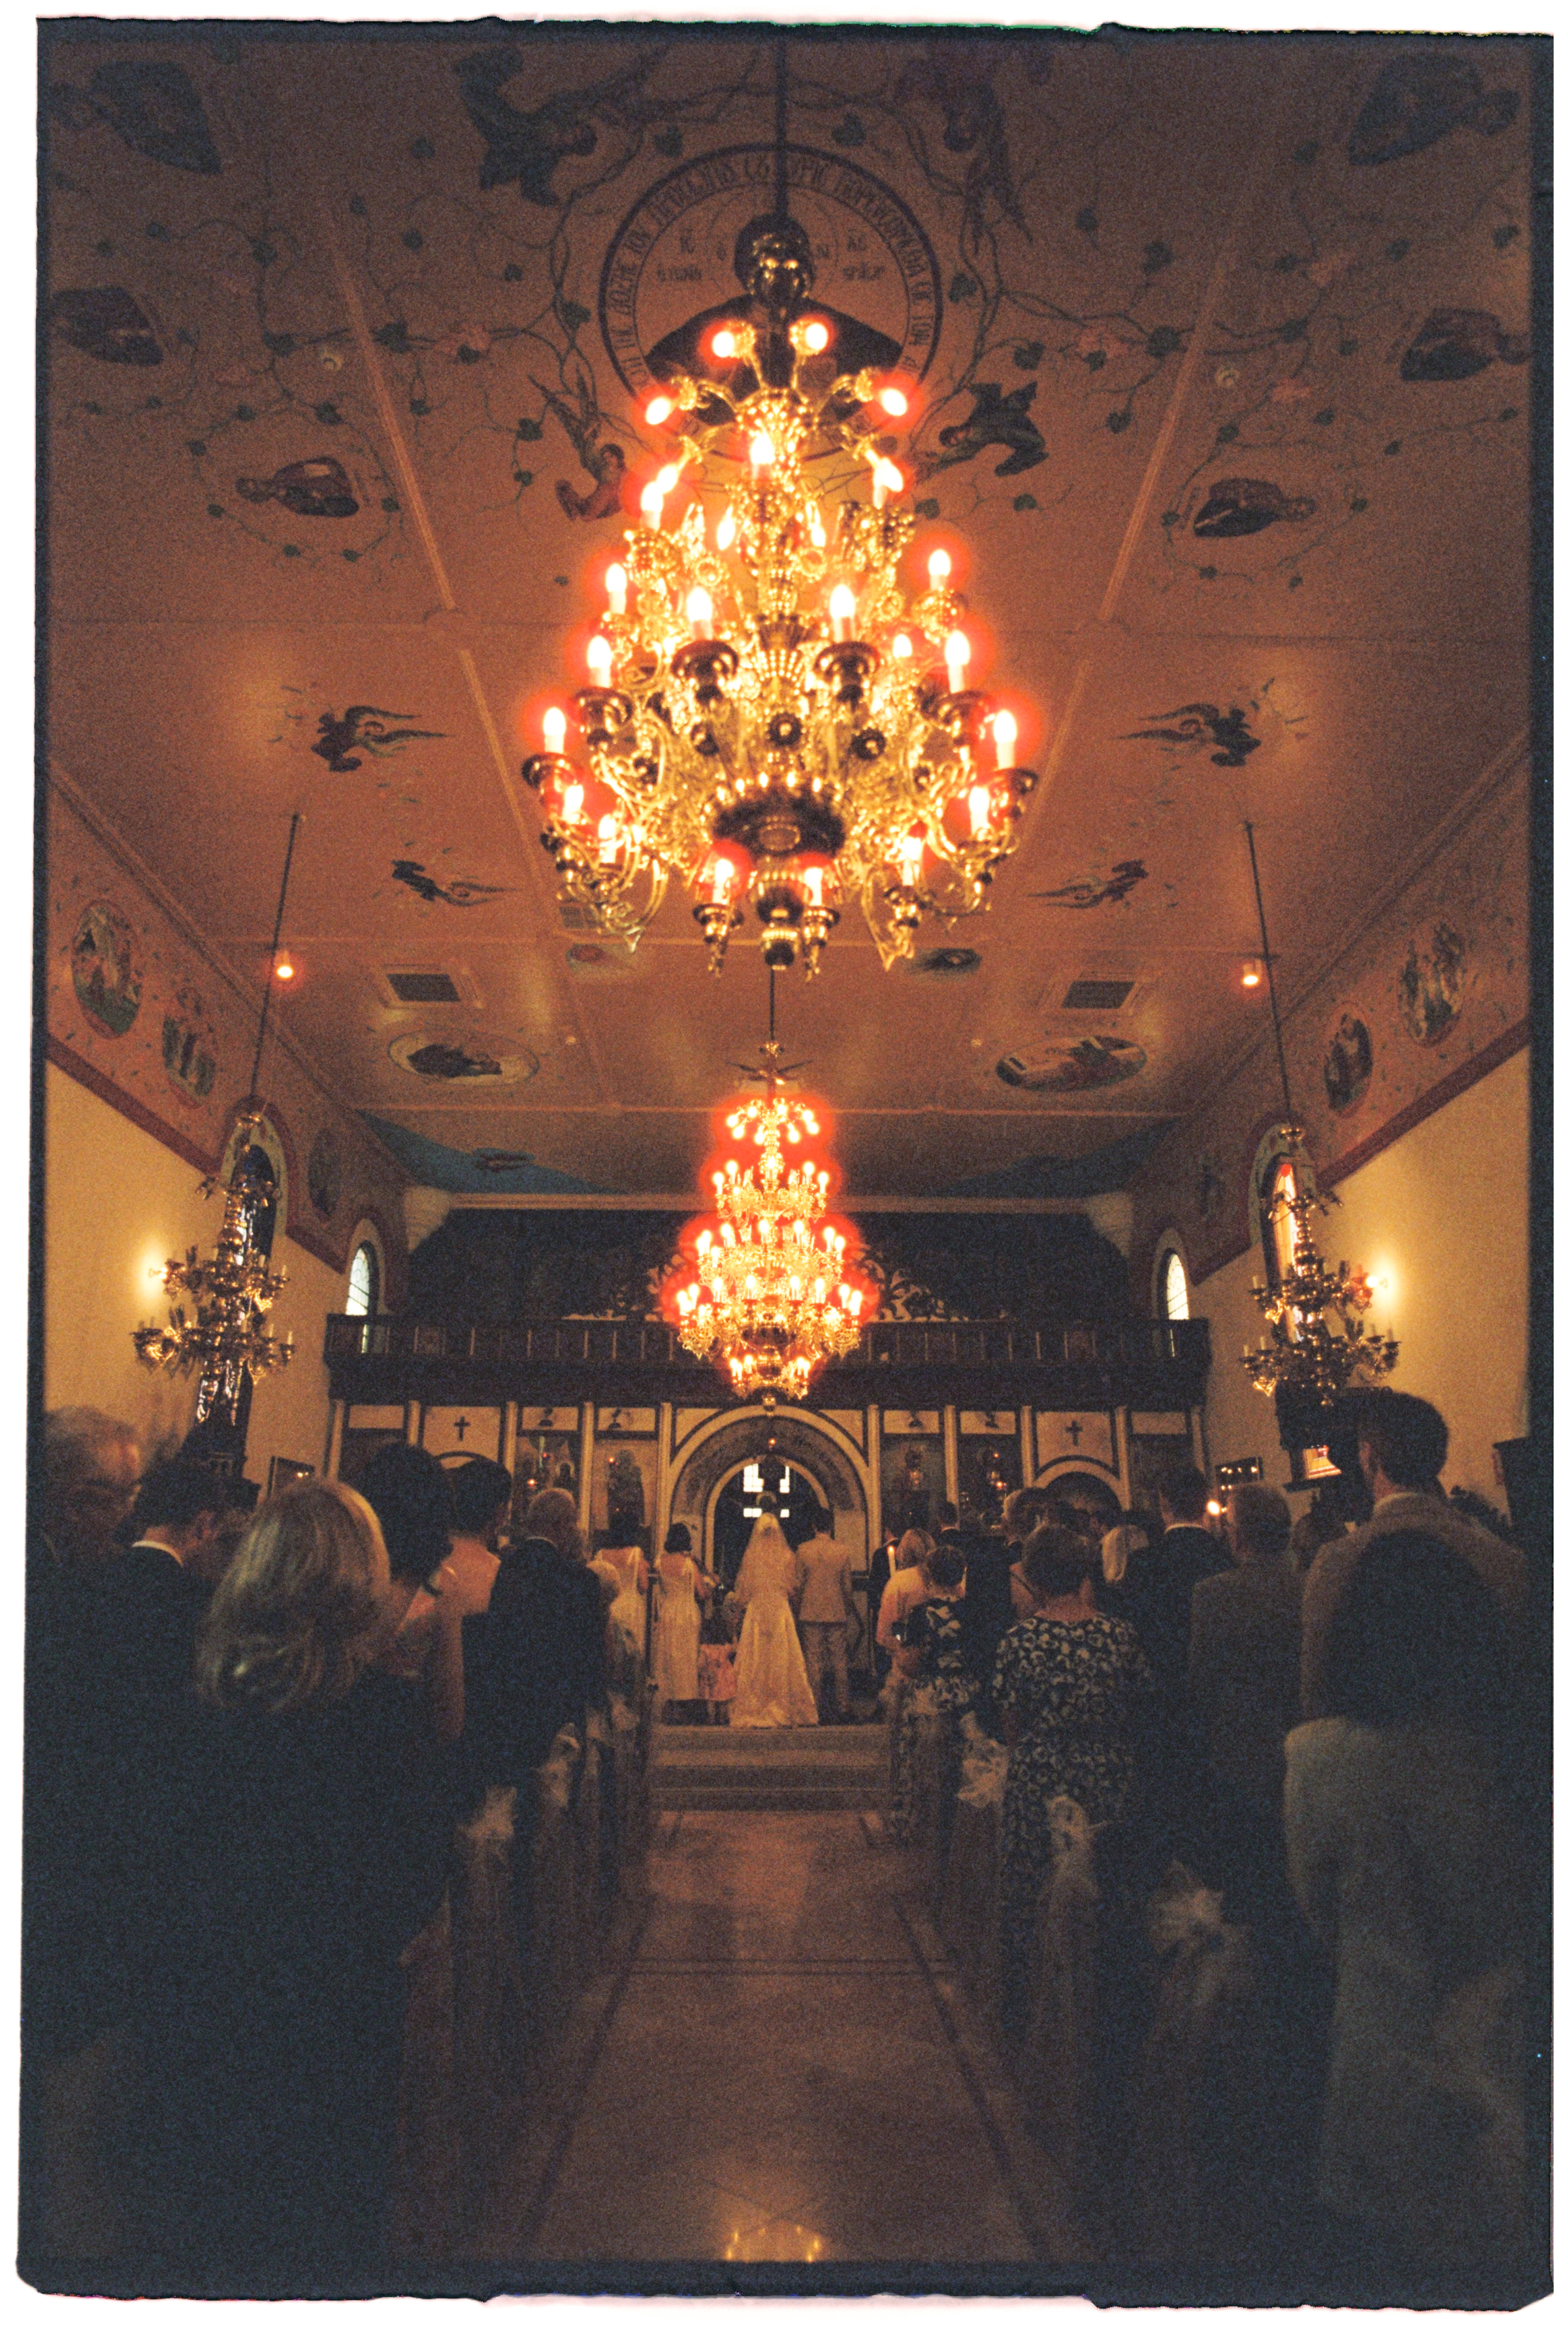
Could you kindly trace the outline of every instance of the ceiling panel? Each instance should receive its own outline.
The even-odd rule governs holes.
[[[953,545],[984,682],[1018,702],[1039,786],[987,914],[922,931],[923,966],[884,971],[851,906],[816,981],[780,981],[780,1032],[838,1118],[845,1166],[860,1193],[930,1193],[1038,1157],[1085,1157],[1186,1108],[1258,1027],[1238,966],[1257,943],[1243,821],[1253,822],[1284,991],[1305,983],[1526,724],[1528,54],[1516,42],[869,36],[791,37],[793,202],[813,232],[820,300],[845,330],[883,332],[922,380],[905,460],[923,536]],[[49,40],[49,739],[59,765],[228,960],[259,976],[290,812],[305,815],[286,932],[301,975],[283,1007],[325,1075],[355,1106],[458,1155],[504,1147],[600,1189],[690,1186],[713,1107],[765,1028],[765,980],[744,931],[715,979],[679,890],[632,956],[561,913],[519,769],[544,705],[576,685],[608,564],[660,447],[632,391],[659,335],[732,296],[734,232],[769,196],[773,31],[688,36],[670,27],[400,27],[397,37],[215,25],[176,41],[61,21]],[[383,982],[397,966],[452,970],[458,1005],[399,1005]],[[1062,999],[1077,976],[1131,981],[1121,1010],[1071,1013]]]

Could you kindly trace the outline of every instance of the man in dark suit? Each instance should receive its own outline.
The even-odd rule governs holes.
[[[516,1785],[545,1760],[557,1732],[567,1724],[583,1725],[589,1708],[606,1705],[606,1620],[599,1580],[580,1558],[576,1501],[562,1489],[540,1490],[528,1505],[521,1538],[502,1558],[486,1613],[464,1619],[465,1667],[470,1704],[465,1737],[482,1784]]]
[[[230,1537],[230,1484],[199,1466],[174,1462],[147,1476],[135,1507],[136,1542],[100,1557],[74,1555],[42,1589],[32,1615],[25,1841],[24,1950],[28,2088],[38,2143],[24,2170],[24,2205],[48,2244],[112,2239],[124,2195],[120,2177],[129,2130],[118,2114],[132,2109],[127,2016],[138,1984],[157,1972],[147,1955],[155,1928],[167,1806],[187,1732],[194,1636],[211,1588],[202,1577]]]
[[[941,1507],[942,1528],[937,1542],[960,1551],[965,1562],[963,1597],[960,1610],[960,1641],[965,1669],[978,1688],[974,1711],[988,1729],[993,1728],[991,1692],[998,1645],[1015,1617],[1011,1596],[1010,1564],[1017,1550],[994,1530],[979,1536],[960,1529],[955,1507],[949,1502]]]
[[[1287,1899],[1282,1816],[1284,1777],[1283,1737],[1299,1721],[1302,1579],[1288,1550],[1292,1519],[1283,1496],[1273,1489],[1249,1484],[1230,1493],[1226,1523],[1237,1566],[1199,1580],[1192,1592],[1188,1679],[1195,1725],[1207,1756],[1211,1822],[1228,1900],[1246,1922],[1259,1914],[1277,1916]]]

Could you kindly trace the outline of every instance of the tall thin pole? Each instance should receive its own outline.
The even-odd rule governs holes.
[[[1293,1124],[1296,1120],[1291,1091],[1273,971],[1273,959],[1270,946],[1255,847],[1253,826],[1250,821],[1244,821],[1249,853],[1280,1077],[1287,1122]]]
[[[303,821],[302,814],[296,810],[292,816],[274,928],[269,952],[265,992],[250,1080],[249,1098],[258,1099],[259,1070],[269,1016],[271,998],[293,857],[298,828]]]
[[[789,218],[786,160],[787,86],[787,42],[781,36],[775,43],[775,213],[781,222]]]

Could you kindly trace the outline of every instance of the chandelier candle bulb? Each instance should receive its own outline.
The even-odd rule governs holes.
[[[982,838],[990,830],[991,803],[990,788],[982,784],[971,788],[968,800],[972,837]]]
[[[645,407],[644,417],[649,425],[661,426],[671,418],[675,409],[672,400],[665,396],[657,396]]]
[[[808,523],[808,536],[814,548],[822,550],[826,548],[828,539],[818,508],[813,504],[810,513]]]
[[[954,631],[948,635],[944,650],[948,670],[949,691],[955,695],[963,690],[965,671],[970,656],[969,642],[962,632]]]
[[[722,361],[732,361],[737,354],[737,344],[734,334],[726,330],[720,330],[714,335],[711,343],[712,353]]]
[[[727,506],[716,532],[716,545],[719,552],[726,552],[733,546],[737,534],[737,524],[732,506]]]
[[[909,661],[913,655],[913,646],[908,635],[901,632],[897,635],[892,643],[892,655],[897,661]]]
[[[825,350],[829,343],[830,334],[826,325],[819,321],[813,321],[806,325],[803,336],[805,347],[811,354],[820,354]]]
[[[660,528],[664,497],[656,483],[651,483],[643,491],[640,503],[643,514],[652,531],[658,532]]]
[[[878,401],[886,411],[893,418],[901,418],[906,415],[908,410],[908,399],[902,391],[894,386],[886,386],[879,391]]]
[[[553,705],[545,712],[541,723],[546,752],[559,757],[564,752],[567,723],[565,712]]]
[[[1002,710],[996,714],[992,723],[993,739],[996,750],[996,766],[999,771],[1009,770],[1014,767],[1018,728],[1016,718],[1009,711]]]
[[[749,449],[751,464],[758,470],[774,466],[776,458],[775,448],[770,436],[766,432],[759,431],[752,437]]]
[[[830,612],[833,641],[837,643],[846,643],[852,637],[857,608],[854,594],[847,584],[840,583],[830,597]]]
[[[626,610],[627,596],[627,577],[625,570],[620,563],[615,562],[606,570],[606,583],[610,612],[615,616],[624,616]]]
[[[612,652],[609,643],[603,636],[596,635],[587,643],[587,660],[591,678],[596,685],[602,689],[609,687],[612,662]]]
[[[691,626],[693,636],[699,640],[711,640],[713,636],[713,601],[708,591],[699,587],[690,592],[686,604],[687,618]]]
[[[944,587],[952,574],[952,562],[950,555],[945,550],[938,548],[930,554],[927,563],[929,580],[933,589]]]

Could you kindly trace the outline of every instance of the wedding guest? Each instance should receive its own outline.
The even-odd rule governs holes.
[[[1362,1543],[1331,1614],[1315,1675],[1322,1714],[1292,1730],[1285,1743],[1284,1821],[1291,1882],[1303,1913],[1335,1966],[1332,2041],[1319,2155],[1318,2193],[1339,2235],[1332,2252],[1404,2277],[1434,2268],[1499,2270],[1517,2247],[1524,2223],[1523,2039],[1517,1843],[1499,1791],[1498,1720],[1508,1696],[1509,1636],[1495,1591],[1457,1548],[1421,1530],[1383,1528]]]
[[[1324,1545],[1311,1564],[1302,1597],[1301,1715],[1310,1721],[1327,1711],[1321,1678],[1328,1638],[1336,1608],[1368,1546],[1385,1534],[1416,1532],[1446,1545],[1468,1564],[1511,1627],[1521,1620],[1528,1585],[1525,1554],[1463,1518],[1442,1494],[1439,1479],[1448,1454],[1448,1429],[1436,1407],[1409,1394],[1381,1389],[1362,1395],[1357,1415],[1359,1469],[1374,1502],[1371,1518],[1343,1539]]]
[[[1023,1574],[1034,1608],[1004,1636],[999,1651],[994,1693],[1009,1752],[1000,1842],[1000,1902],[1008,1995],[1015,2015],[1023,2008],[1036,1906],[1051,1861],[1050,1803],[1058,1795],[1072,1798],[1092,1824],[1122,1822],[1131,1809],[1138,1719],[1153,1681],[1136,1636],[1124,1622],[1098,1613],[1094,1591],[1095,1547],[1070,1531],[1045,1523],[1031,1533],[1023,1551]]]
[[[451,1528],[450,1548],[445,1566],[444,1589],[464,1617],[486,1610],[500,1566],[496,1537],[510,1507],[513,1490],[512,1475],[504,1466],[482,1457],[472,1457],[448,1470]]]
[[[843,1721],[850,1719],[847,1640],[853,1590],[849,1556],[835,1543],[831,1510],[821,1513],[817,1530],[795,1550],[802,1579],[798,1615],[807,1673],[821,1722]]]
[[[657,1591],[654,1609],[652,1681],[658,1696],[661,1721],[690,1721],[699,1699],[699,1664],[701,1627],[701,1604],[713,1591],[712,1580],[691,1556],[690,1530],[679,1522],[670,1527],[655,1571]]]
[[[461,1598],[446,1572],[452,1535],[452,1494],[447,1474],[428,1451],[400,1443],[381,1447],[361,1473],[357,1487],[377,1515],[391,1570],[388,1601],[392,1623],[378,1655],[388,1671],[421,1684],[435,1736],[448,1744],[461,1737],[465,1716]]]
[[[893,1627],[902,1624],[916,1603],[925,1598],[927,1585],[923,1565],[934,1548],[934,1540],[922,1529],[910,1529],[898,1541],[894,1556],[894,1571],[882,1596],[878,1621],[877,1638],[880,1646],[893,1655],[896,1672],[899,1666],[896,1653],[899,1645]]]
[[[1277,1925],[1287,1901],[1282,1825],[1285,1736],[1298,1722],[1302,1580],[1289,1554],[1291,1515],[1282,1495],[1258,1484],[1232,1489],[1227,1500],[1227,1531],[1237,1566],[1199,1581],[1193,1590],[1188,1691],[1201,1745],[1207,1753],[1210,1798],[1208,1817],[1232,1919]]]
[[[264,1505],[252,1522],[202,1625],[194,1664],[199,1703],[159,1864],[164,1908],[136,2006],[149,2083],[150,2246],[201,2273],[274,2266],[308,2289],[313,2275],[373,2258],[382,2244],[404,2002],[399,1953],[431,1915],[443,1886],[450,1804],[412,1686],[375,1664],[391,1615],[391,1578],[379,1524],[363,1497],[333,1481],[306,1481]]]

